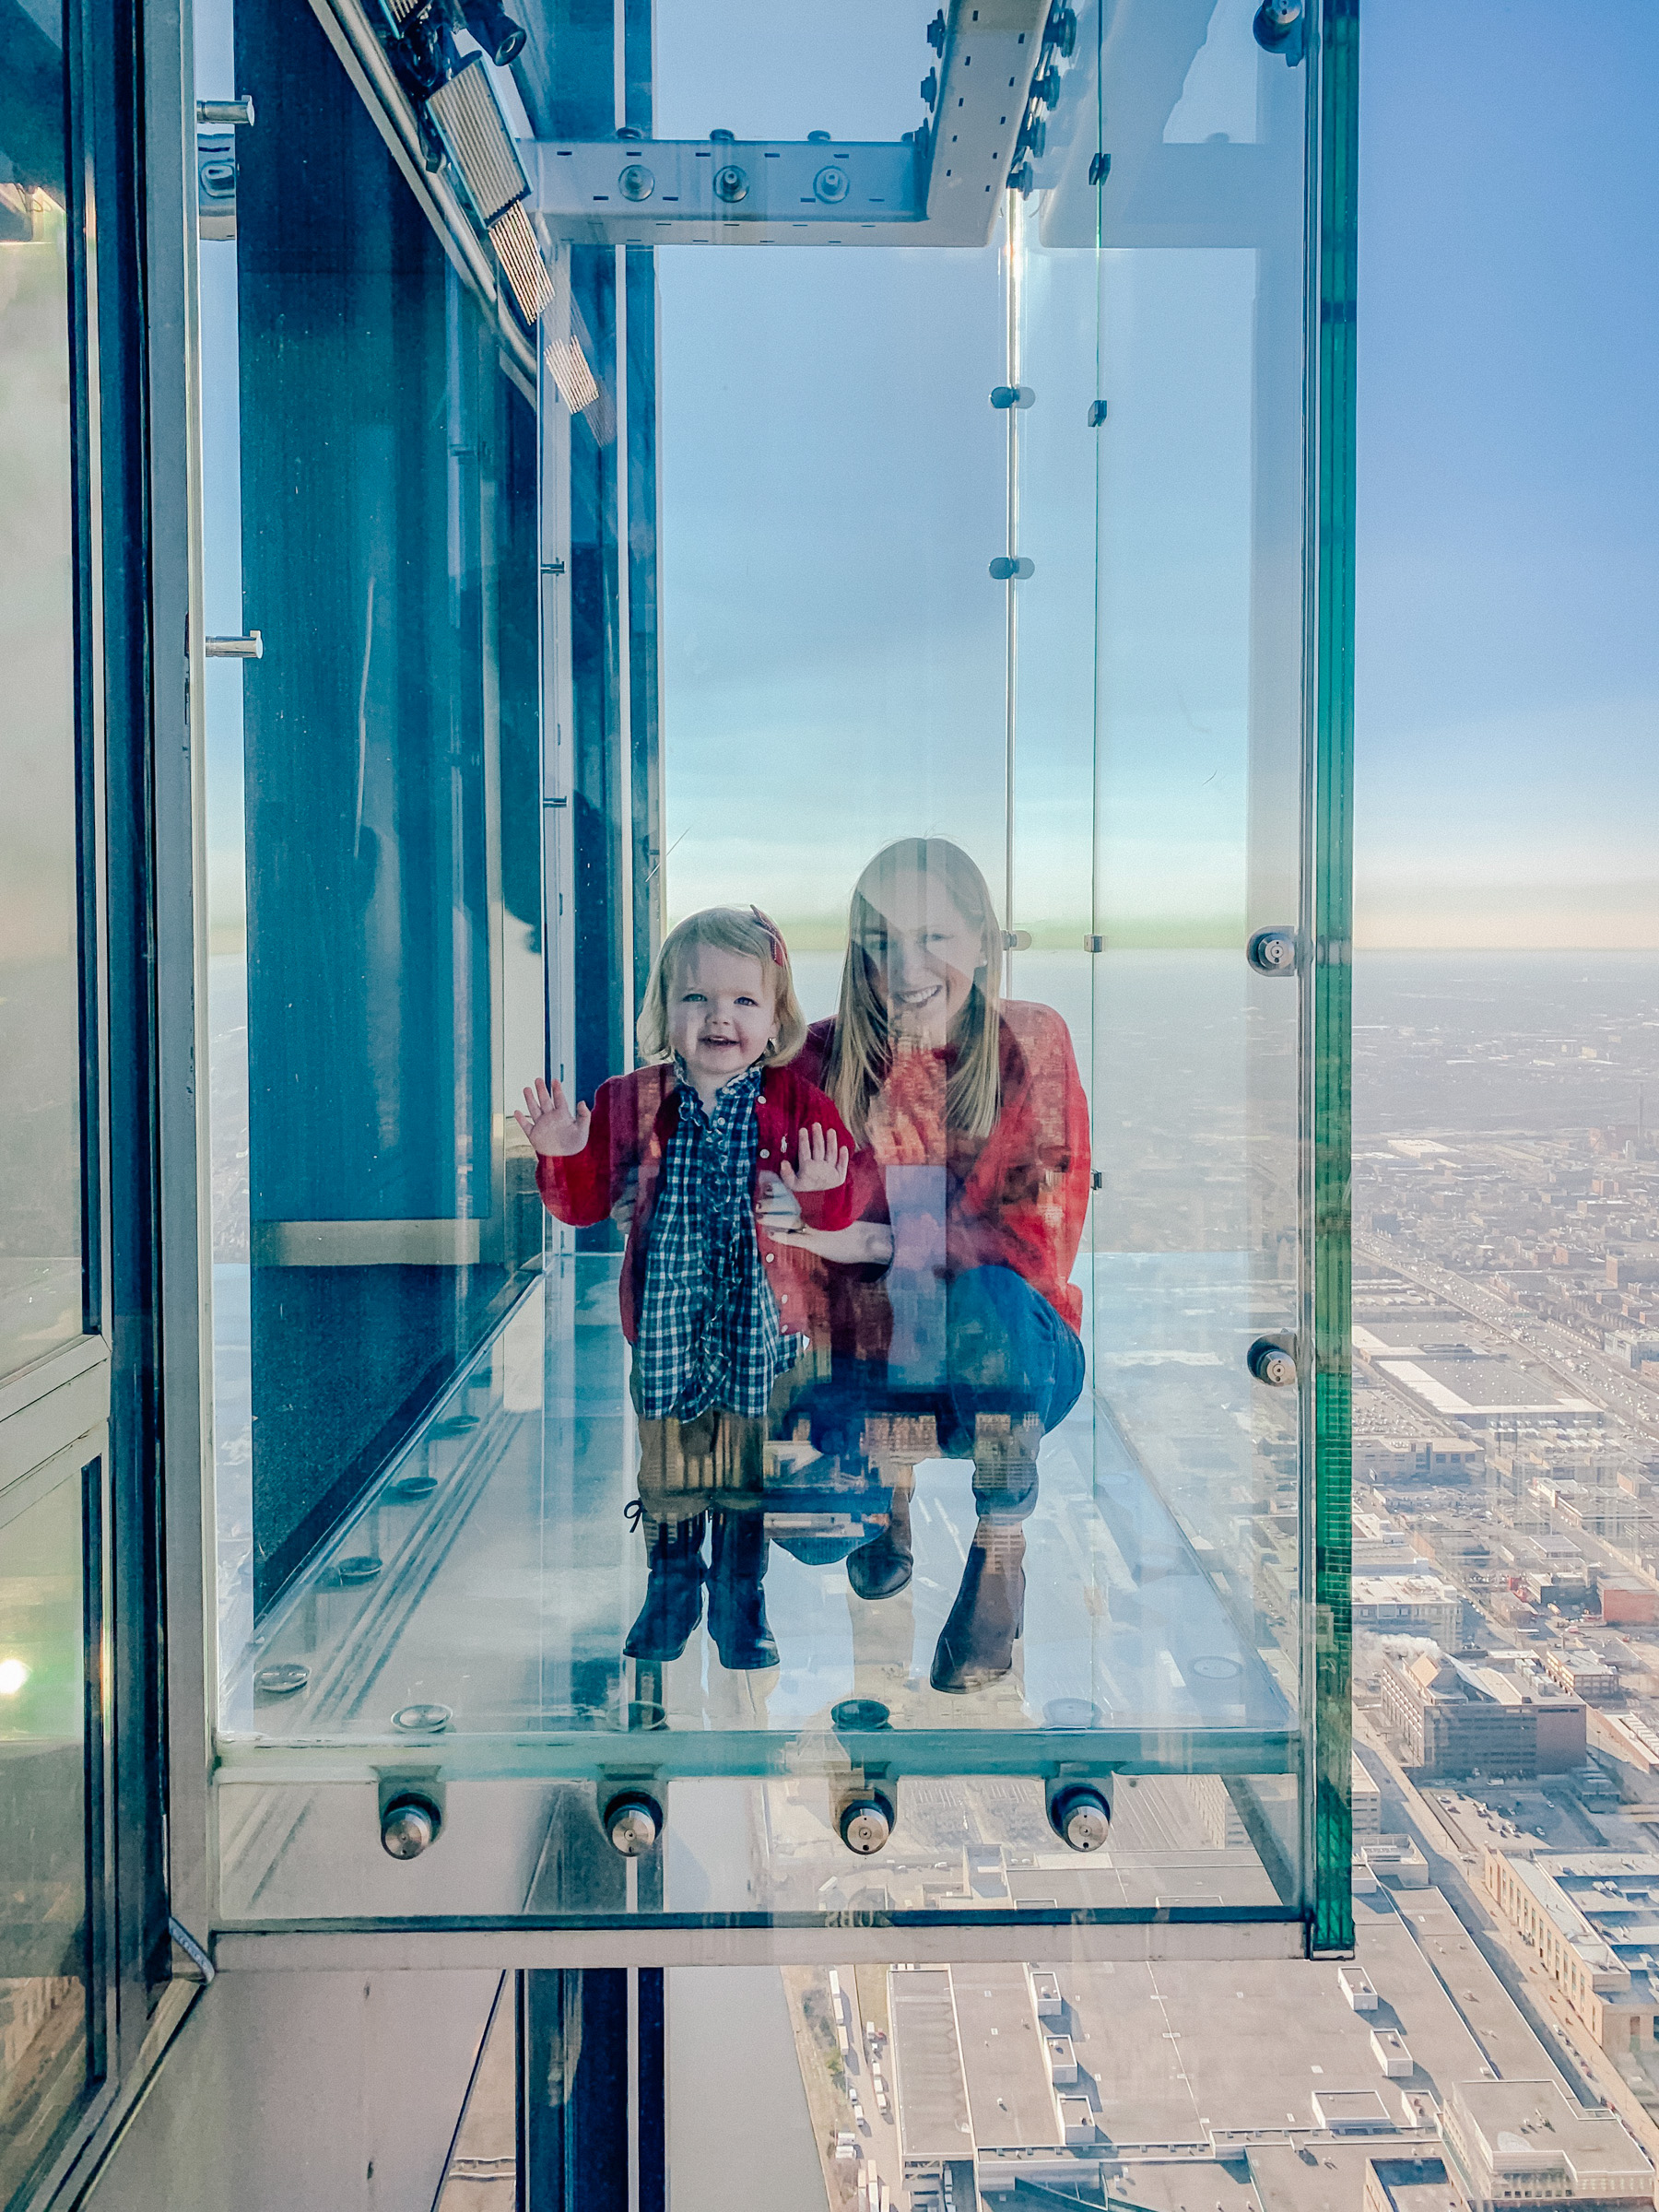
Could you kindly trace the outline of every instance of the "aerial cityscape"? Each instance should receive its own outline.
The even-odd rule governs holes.
[[[793,1969],[783,1975],[806,2097],[831,2212],[960,2212],[965,2206],[1089,2205],[1158,2212],[1441,2212],[1445,2206],[1652,2205],[1659,2162],[1659,981],[1643,955],[1394,955],[1362,958],[1356,972],[1354,1241],[1354,1880],[1358,1956],[1352,1963]],[[1154,1840],[1160,1878],[1208,1881],[1253,1854],[1223,1786],[1201,1776],[1120,1790],[1111,1844],[1127,1879]],[[1065,1878],[1006,1852],[994,1883],[964,1846],[961,1888],[989,1902]]]

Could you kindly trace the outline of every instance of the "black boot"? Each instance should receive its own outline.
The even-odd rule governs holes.
[[[1014,1642],[1022,1630],[1025,1589],[1023,1526],[1018,1522],[995,1522],[981,1519],[968,1554],[959,1593],[938,1641],[931,1670],[933,1688],[954,1694],[967,1694],[1006,1676],[1012,1669]]]
[[[704,1569],[700,1554],[706,1516],[700,1514],[689,1520],[660,1525],[652,1545],[645,1601],[624,1643],[625,1654],[635,1659],[658,1662],[677,1659],[702,1615]]]
[[[848,1581],[855,1594],[865,1600],[887,1598],[903,1589],[912,1580],[913,1565],[911,1517],[912,1491],[908,1487],[893,1490],[888,1527],[847,1556]]]
[[[710,1587],[710,1628],[722,1665],[733,1671],[759,1671],[778,1665],[779,1653],[766,1618],[762,1583],[769,1552],[762,1516],[759,1512],[715,1513],[711,1547]]]

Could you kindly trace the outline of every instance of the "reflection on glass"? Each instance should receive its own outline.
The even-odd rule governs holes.
[[[9,92],[0,122],[0,508],[7,521],[0,544],[0,666],[6,670],[6,705],[0,727],[0,1374],[27,1365],[82,1328],[79,1029],[69,324],[65,229],[65,70],[62,18],[50,8],[13,12],[7,26]]]
[[[87,1893],[80,1469],[73,1465],[52,1478],[36,1476],[0,1492],[0,2202],[6,2202],[51,2147],[60,2124],[86,2093],[88,2073],[86,1936]]]
[[[507,1140],[503,1065],[541,1054],[543,1034],[533,409],[319,28],[256,6],[237,10],[233,54],[218,10],[197,54],[208,96],[252,89],[261,128],[239,135],[235,228],[203,246],[206,512],[217,628],[262,632],[262,661],[209,666],[207,798],[220,1659],[233,1669],[263,1613],[423,1418],[477,1344],[500,1323],[541,1245],[527,1150]]]

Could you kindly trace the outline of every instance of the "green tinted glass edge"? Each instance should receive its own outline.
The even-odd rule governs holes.
[[[1308,1941],[1314,1955],[1350,1951],[1355,1938],[1351,1898],[1351,1213],[1350,1203],[1355,399],[1359,0],[1323,0],[1310,212],[1317,320],[1310,348],[1312,668],[1307,825],[1313,946],[1304,1006],[1308,1094],[1303,1177],[1312,1236],[1308,1311],[1312,1336],[1312,1914]]]

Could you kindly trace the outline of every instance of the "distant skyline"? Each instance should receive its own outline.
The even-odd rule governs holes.
[[[1358,944],[1364,946],[1659,947],[1659,414],[1653,404],[1659,338],[1659,152],[1651,120],[1659,86],[1659,13],[1648,0],[1607,0],[1582,36],[1547,0],[1391,0],[1364,12],[1361,52],[1358,635]]]

